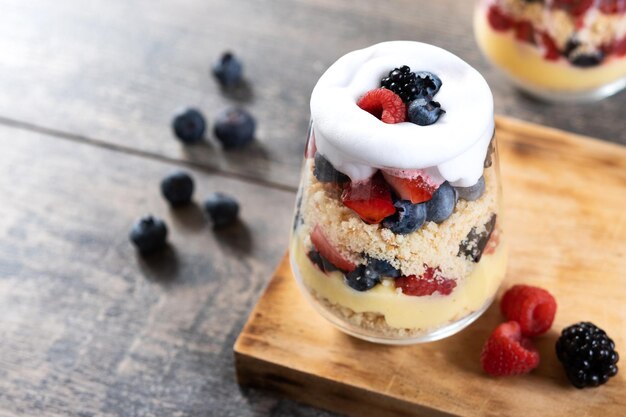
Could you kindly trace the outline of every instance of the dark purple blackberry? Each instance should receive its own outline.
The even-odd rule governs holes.
[[[417,78],[408,66],[404,65],[389,72],[388,77],[383,78],[381,81],[381,87],[386,88],[392,91],[402,98],[403,102],[408,103],[417,98],[420,92],[416,84]]]
[[[612,339],[601,329],[589,322],[580,322],[564,329],[556,343],[556,351],[558,359],[562,363],[568,378],[576,388],[595,387],[605,383],[618,372],[617,364],[619,357]]]

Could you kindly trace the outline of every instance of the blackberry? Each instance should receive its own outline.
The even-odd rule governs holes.
[[[420,94],[420,90],[417,85],[417,78],[416,74],[412,72],[409,66],[404,65],[389,72],[388,77],[383,78],[381,81],[381,87],[389,89],[401,97],[404,103],[409,103],[417,98]]]
[[[556,353],[564,368],[567,376],[571,383],[577,388],[594,387],[606,383],[610,377],[616,376],[618,369],[616,365],[619,359],[613,340],[601,329],[589,322],[580,322],[564,329],[556,343]]]

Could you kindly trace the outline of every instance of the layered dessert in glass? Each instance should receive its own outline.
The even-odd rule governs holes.
[[[613,94],[626,86],[626,0],[481,0],[476,8],[474,25],[477,41],[486,56],[509,76],[519,87],[540,98],[557,101],[574,101],[600,98]]]
[[[311,96],[311,120],[290,248],[290,256],[293,272],[303,292],[321,314],[342,330],[359,338],[388,344],[407,344],[439,339],[459,331],[479,316],[490,304],[505,274],[506,258],[505,241],[501,226],[498,162],[494,133],[493,98],[488,85],[479,73],[455,55],[434,46],[416,42],[397,41],[382,43],[347,54],[331,66],[318,81]]]

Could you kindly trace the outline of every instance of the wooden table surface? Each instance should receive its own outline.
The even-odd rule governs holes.
[[[327,416],[331,414],[252,390],[241,390],[235,382],[232,346],[251,308],[286,248],[307,123],[309,93],[322,71],[344,52],[383,40],[412,39],[438,44],[466,59],[484,74],[495,92],[497,112],[626,145],[623,115],[626,93],[589,105],[545,105],[520,95],[480,56],[471,31],[472,2],[459,0],[366,2],[353,0],[218,0],[208,1],[0,0],[0,415],[95,416]],[[174,109],[190,105],[202,108],[211,123],[218,110],[237,103],[250,109],[260,122],[256,144],[239,152],[223,152],[212,138],[204,145],[184,147],[171,136],[169,125]],[[171,211],[159,195],[158,182],[170,170],[182,167],[191,171],[197,180],[196,202],[213,191],[228,191],[242,203],[241,224],[216,234],[206,223],[198,205]],[[164,217],[170,226],[170,247],[163,258],[145,261],[137,257],[126,236],[134,219],[148,212]],[[250,90],[235,96],[224,95],[209,74],[210,61],[228,48],[244,59]]]

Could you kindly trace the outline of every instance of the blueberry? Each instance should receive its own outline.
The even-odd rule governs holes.
[[[222,86],[227,87],[231,87],[241,83],[243,71],[243,66],[239,60],[230,52],[226,52],[213,64],[212,71],[213,73]]]
[[[213,224],[216,228],[227,226],[235,222],[239,212],[239,204],[235,199],[225,194],[219,192],[215,192],[208,197],[204,204],[205,211],[206,211],[212,220]]]
[[[256,127],[256,122],[252,115],[243,109],[239,108],[231,108],[221,112],[216,118],[214,128],[214,132],[217,138],[225,148],[229,149],[234,148],[241,147],[253,141]]]
[[[485,190],[485,181],[483,176],[481,176],[477,183],[469,187],[455,187],[459,199],[470,201],[474,201],[480,198],[483,194]]]
[[[368,258],[368,267],[372,269],[376,272],[381,276],[393,278],[398,278],[401,274],[399,270],[393,267],[391,263],[385,260],[374,258]]]
[[[380,282],[380,275],[374,270],[370,267],[365,265],[361,265],[354,270],[355,271],[350,272],[345,275],[345,280],[348,285],[355,290],[363,292],[371,289],[375,286]]]
[[[472,261],[476,263],[480,261],[483,252],[495,227],[497,217],[494,213],[488,222],[484,226],[484,231],[479,234],[476,227],[472,228],[464,240],[461,242],[457,256],[461,256],[469,258]]]
[[[317,250],[313,249],[309,251],[307,255],[313,264],[323,271],[324,269],[322,257],[320,253]]]
[[[409,121],[418,125],[423,126],[431,125],[438,121],[438,120],[445,112],[439,103],[434,101],[421,98],[419,98],[410,103],[408,110],[408,115]]]
[[[336,170],[330,162],[322,155],[319,152],[315,154],[314,163],[314,170],[313,172],[318,181],[325,183],[344,183],[349,181],[349,177],[342,173]]]
[[[163,195],[169,203],[175,206],[190,203],[194,189],[194,183],[192,177],[187,173],[183,171],[177,171],[170,174],[161,181],[161,191]]]
[[[154,252],[165,245],[168,231],[165,223],[161,220],[150,215],[142,218],[134,224],[130,233],[130,239],[132,242],[142,254],[148,254]]]
[[[454,188],[446,181],[440,185],[440,186],[435,192],[430,200],[425,203],[426,205],[427,215],[426,220],[437,223],[441,223],[450,217],[454,210],[457,199],[457,194]]]
[[[394,215],[390,216],[383,220],[382,225],[397,234],[409,234],[420,228],[424,223],[426,219],[426,203],[414,204],[407,200],[399,200],[394,203],[397,212]]]
[[[181,110],[175,116],[172,125],[175,135],[184,143],[189,144],[197,142],[203,138],[206,128],[206,122],[204,117],[198,110],[191,108]]]
[[[417,87],[421,90],[421,96],[425,98],[426,96],[433,97],[440,89],[442,85],[442,82],[440,78],[434,74],[426,71],[420,71],[415,73],[416,77],[416,83]]]
[[[583,53],[575,54],[569,57],[571,64],[578,67],[585,68],[597,66],[601,64],[604,59],[604,54],[600,51],[596,51],[591,53]]]

